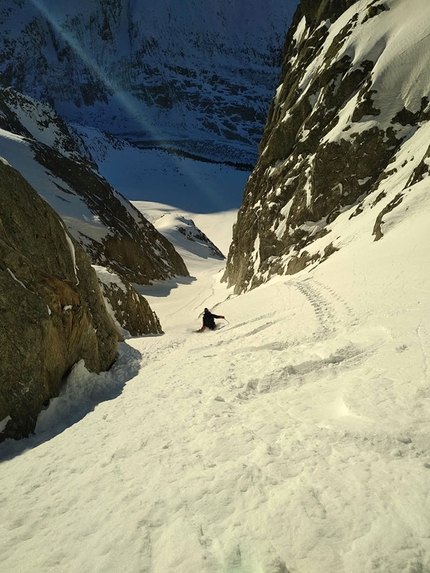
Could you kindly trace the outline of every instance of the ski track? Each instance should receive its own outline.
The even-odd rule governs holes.
[[[421,428],[395,424],[389,411],[398,400],[395,377],[382,371],[377,354],[393,346],[396,357],[408,352],[408,344],[394,338],[388,327],[368,325],[337,290],[315,279],[283,281],[269,287],[267,311],[253,304],[253,295],[236,311],[241,299],[215,301],[215,284],[206,276],[204,285],[214,293],[205,300],[229,318],[230,323],[213,332],[187,334],[175,326],[163,336],[129,340],[122,352],[135,358],[140,353],[140,370],[119,360],[117,368],[122,375],[122,393],[115,397],[115,409],[101,401],[90,414],[58,435],[57,454],[53,458],[50,444],[36,437],[27,443],[38,462],[19,472],[15,481],[5,483],[0,501],[11,507],[3,520],[6,544],[0,564],[9,573],[61,571],[65,568],[72,573],[85,570],[85,555],[92,555],[97,572],[154,573],[318,573],[342,573],[427,571],[428,530],[421,509],[426,503],[419,486],[430,463],[430,453]],[[49,478],[73,442],[67,477],[57,485]],[[415,335],[421,340],[420,352],[428,375],[428,329],[423,322]],[[191,284],[181,312],[194,315],[201,299]],[[56,548],[40,556],[40,536],[54,539]],[[110,517],[119,513],[128,528],[118,530]],[[174,318],[180,311],[174,299],[166,314]],[[20,560],[8,547],[25,547]],[[69,544],[80,549],[71,557],[67,550]],[[42,509],[36,514],[30,514],[34,502]],[[375,562],[368,564],[369,545]],[[399,556],[398,546],[404,547],[405,558]],[[70,516],[64,528],[63,515]]]
[[[216,431],[215,441],[226,440],[224,455],[203,452],[190,435],[189,448],[203,467],[203,474],[210,472],[219,483],[218,495],[224,499],[225,515],[215,515],[214,523],[223,523],[226,529],[238,527],[244,517],[238,520],[236,508],[248,506],[245,521],[253,521],[249,512],[270,506],[273,518],[281,524],[285,517],[278,514],[278,503],[293,514],[300,513],[310,531],[309,538],[303,542],[296,561],[322,549],[317,523],[333,513],[333,501],[325,502],[325,487],[310,486],[302,475],[309,474],[309,463],[316,474],[332,473],[332,460],[344,457],[342,476],[334,477],[334,487],[339,498],[337,513],[343,514],[345,504],[354,507],[359,498],[344,492],[345,481],[350,483],[352,493],[360,480],[350,468],[350,464],[361,466],[366,481],[375,485],[380,476],[365,456],[383,455],[387,447],[387,437],[364,429],[370,423],[353,413],[343,399],[341,391],[329,390],[332,423],[327,423],[326,414],[312,418],[300,402],[284,398],[293,388],[316,384],[319,390],[324,387],[324,378],[337,379],[343,368],[357,368],[380,343],[379,336],[368,347],[348,342],[344,345],[343,334],[359,322],[351,308],[337,292],[320,282],[308,280],[304,282],[290,282],[277,288],[285,312],[290,291],[297,291],[311,308],[314,320],[309,337],[291,343],[288,332],[282,339],[272,342],[282,331],[282,321],[276,312],[257,315],[242,323],[231,325],[192,341],[184,339],[178,344],[169,343],[160,355],[168,351],[174,364],[174,351],[183,345],[189,346],[189,356],[194,362],[197,381],[201,375],[200,361],[216,360],[217,377],[211,376],[212,392],[208,395],[188,381],[181,380],[178,369],[172,377],[170,391],[197,397],[198,405],[188,423],[194,437]],[[198,539],[208,571],[217,570],[211,538],[222,538],[223,531],[206,519],[196,519],[194,512],[185,504],[181,507],[192,513],[192,530],[199,532]],[[266,559],[270,555],[273,571],[282,571],[289,565],[280,555],[288,534],[285,526],[280,525],[279,545],[265,548]],[[244,571],[244,558],[252,549],[238,545],[225,549],[228,566],[237,571]],[[325,444],[320,431],[329,435],[335,434],[344,448],[333,452]],[[229,478],[225,489],[223,480],[232,462],[237,472],[237,491],[231,491]],[[241,356],[256,357],[249,366],[253,374],[245,381],[241,375]],[[336,426],[336,420],[351,417],[358,427],[354,432]],[[272,487],[291,482],[279,500],[273,498]],[[298,486],[302,500],[300,509],[290,497]],[[357,532],[357,540],[371,533],[372,525],[370,520],[367,528]],[[263,408],[270,423],[261,424],[261,417],[254,414]],[[328,347],[319,349],[324,356],[314,358],[315,342]],[[337,560],[339,571],[344,569],[340,555]],[[294,358],[310,355],[309,359],[297,362]],[[399,448],[399,441],[393,438],[391,446]],[[386,500],[377,505],[382,513]],[[163,448],[173,451],[171,441]],[[211,495],[206,489],[200,500]],[[309,418],[308,424],[303,424],[303,415]],[[234,338],[236,332],[240,337],[240,345]],[[369,499],[369,510],[376,502]],[[210,514],[210,508],[206,506],[204,514]],[[256,340],[254,345],[245,345],[249,341]],[[318,409],[313,403],[307,409]],[[275,336],[269,329],[278,329]],[[255,450],[260,454],[252,460]],[[205,481],[202,474],[197,482]],[[243,428],[239,436],[236,428]],[[206,437],[203,443],[211,443]]]

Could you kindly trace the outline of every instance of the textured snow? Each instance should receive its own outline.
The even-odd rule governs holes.
[[[115,285],[124,292],[126,293],[127,291],[126,287],[123,282],[118,275],[112,272],[108,268],[97,265],[92,265],[97,275],[98,280],[102,283],[108,286]]]
[[[297,27],[294,35],[293,38],[294,41],[299,44],[304,36],[307,35],[308,31],[306,24],[306,19],[304,16],[299,23]]]
[[[355,225],[345,246],[323,264],[292,277],[280,277],[244,295],[235,297],[220,281],[224,262],[189,254],[186,258],[193,279],[173,287],[168,283],[147,287],[144,293],[163,324],[165,336],[134,338],[123,344],[113,371],[97,375],[87,372],[82,362],[75,367],[62,393],[39,418],[35,436],[17,443],[10,441],[0,445],[1,501],[3,512],[0,528],[3,544],[0,567],[9,573],[61,571],[161,572],[314,573],[364,573],[382,570],[392,573],[430,570],[429,444],[430,324],[428,245],[428,193],[417,194],[407,211],[377,244]],[[222,244],[231,238],[230,220],[224,215],[205,215],[198,225],[217,243]],[[226,317],[218,331],[195,335],[205,305]],[[357,224],[367,225],[366,218],[356,217]],[[211,222],[210,233],[201,221]]]
[[[352,67],[360,67],[365,60],[370,60],[375,64],[371,76],[372,82],[371,87],[374,106],[380,112],[375,116],[365,116],[360,122],[351,122],[350,118],[357,104],[357,96],[351,99],[339,115],[339,122],[326,136],[325,141],[336,141],[340,139],[348,139],[358,133],[376,126],[380,129],[385,130],[392,125],[391,119],[404,108],[414,113],[420,110],[422,101],[430,92],[430,81],[426,54],[430,51],[430,7],[427,0],[410,0],[406,2],[399,0],[391,0],[384,3],[388,9],[376,18],[371,18],[354,28],[335,58],[339,60],[346,55],[352,57]],[[329,46],[351,18],[357,13],[360,23],[367,13],[367,2],[364,6],[359,2],[353,4],[329,29],[329,33],[322,49],[312,64],[307,70],[300,88],[305,92],[307,86],[316,72],[321,69]]]

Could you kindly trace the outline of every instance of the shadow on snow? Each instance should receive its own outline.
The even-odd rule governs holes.
[[[141,355],[139,351],[124,343],[120,343],[117,359],[109,371],[98,374],[90,372],[86,369],[83,360],[76,364],[73,368],[60,392],[59,396],[51,400],[47,408],[39,414],[35,433],[29,437],[17,441],[10,439],[0,444],[0,463],[11,459],[52,439],[78,422],[95,409],[102,402],[113,400],[120,396],[125,385],[138,374],[140,367]]]
[[[153,281],[153,285],[145,285],[133,284],[134,289],[142,296],[168,297],[172,290],[178,288],[179,285],[189,285],[196,281],[196,277],[191,276],[185,277],[177,276],[173,279],[160,281]]]

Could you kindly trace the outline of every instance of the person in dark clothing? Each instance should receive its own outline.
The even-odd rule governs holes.
[[[220,319],[224,319],[225,317],[224,316],[212,314],[207,308],[204,309],[203,318],[203,324],[200,330],[198,331],[202,332],[207,328],[213,330],[216,328],[215,318]]]

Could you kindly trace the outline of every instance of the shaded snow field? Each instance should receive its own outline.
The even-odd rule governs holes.
[[[367,219],[338,217],[337,226],[349,225],[350,242],[322,264],[295,276],[279,277],[249,293],[237,297],[220,282],[225,262],[201,257],[177,243],[193,277],[191,281],[155,285],[144,292],[166,331],[164,335],[129,339],[122,345],[113,371],[96,376],[87,372],[82,363],[76,366],[63,393],[40,417],[35,437],[19,442],[8,441],[0,446],[0,502],[2,508],[0,570],[9,573],[45,572],[198,573],[307,573],[430,572],[430,344],[428,199],[423,191],[408,206],[411,216],[391,227],[383,239],[375,244],[370,232],[358,232]],[[229,241],[235,213],[197,216],[187,214],[222,250]],[[205,305],[227,318],[215,332],[196,334]],[[158,225],[154,204],[138,204]],[[161,216],[172,209],[159,207]]]

